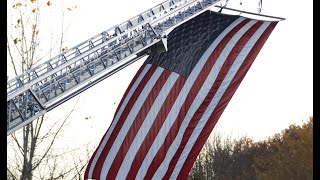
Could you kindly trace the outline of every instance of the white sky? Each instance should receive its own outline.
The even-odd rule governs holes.
[[[313,0],[304,0],[304,4],[296,3],[290,0],[263,0],[262,14],[283,17],[287,20],[280,21],[263,47],[255,61],[222,115],[214,130],[236,138],[242,135],[248,135],[256,140],[260,140],[279,132],[293,123],[299,124],[308,117],[313,115],[313,29]],[[119,102],[128,85],[143,61],[139,61],[112,76],[81,94],[77,109],[71,117],[72,121],[66,132],[66,142],[83,143],[90,140],[99,142],[109,126]],[[165,0],[124,0],[120,1],[102,0],[79,1],[73,17],[65,37],[67,46],[72,47],[99,33],[136,15]],[[257,13],[258,0],[241,0],[243,5],[239,6],[240,0],[229,0],[228,7],[254,12]],[[52,119],[62,117],[74,102],[76,98],[73,99],[48,113]],[[91,117],[87,121],[84,117]]]

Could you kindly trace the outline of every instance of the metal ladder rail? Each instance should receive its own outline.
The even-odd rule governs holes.
[[[78,75],[87,73],[86,77],[89,78],[92,73],[91,71],[94,71],[95,67],[99,67],[106,66],[102,58],[106,57],[101,55],[103,51],[97,51],[93,53],[97,62],[92,61],[93,58],[91,58],[91,62],[88,61],[89,57],[88,55],[87,61],[82,61],[85,63],[78,63],[77,66],[75,62],[73,66],[74,68],[70,68],[70,72],[61,70],[60,76],[52,76],[50,82],[47,82],[41,85],[36,84],[35,88],[32,92],[31,89],[28,90],[16,97],[14,101],[9,101],[7,107],[9,112],[11,111],[15,113],[8,113],[8,124],[7,128],[10,129],[20,124],[12,122],[19,117],[21,123],[26,124],[26,120],[31,118],[40,116],[46,112],[46,108],[51,110],[53,106],[47,106],[49,101],[51,101],[59,95],[69,89],[66,88],[68,84],[79,85],[80,78],[82,77]],[[148,34],[149,44],[154,41],[153,39],[157,38],[156,34],[172,29],[176,26],[202,12],[214,4],[216,1],[205,0],[200,2],[196,1],[193,1],[193,12],[189,5],[187,10],[182,11],[183,17],[178,17],[181,16],[181,11],[173,13],[174,17],[169,17],[162,22],[158,24],[159,28],[157,33],[154,33],[154,29],[152,28],[150,24],[147,24],[145,33]],[[120,53],[124,48],[124,52],[129,51],[132,53],[132,50],[130,50],[130,45],[126,44],[122,44],[125,48],[121,47],[120,43]],[[45,108],[40,102],[39,104],[40,100],[47,105]],[[84,71],[79,71],[81,64]],[[160,41],[159,39],[152,44],[150,46]],[[113,54],[113,58],[117,56],[117,53]],[[67,73],[72,74],[73,77],[67,75]],[[40,90],[40,88],[36,89],[38,87],[45,87]],[[141,36],[136,38],[141,40]],[[115,60],[119,62],[119,57]],[[92,69],[90,71],[90,65],[92,65]],[[56,94],[51,99],[52,94]],[[124,54],[119,53],[120,57]],[[87,63],[86,67],[82,66]],[[75,92],[72,94],[80,94]],[[153,34],[149,35],[151,31]],[[143,41],[141,41],[141,44],[143,45]],[[153,22],[157,24],[157,21]],[[128,56],[125,53],[124,56]],[[88,87],[90,84],[88,82]],[[59,101],[60,103],[63,99]],[[48,87],[48,83],[50,84]]]
[[[85,85],[86,81],[90,78],[92,79],[102,73],[101,71],[115,65],[119,61],[117,53],[124,52],[125,54],[124,48],[119,47],[105,54],[101,53],[101,49],[67,66],[62,68],[59,72],[45,79],[45,81],[40,81],[30,86],[30,88],[7,101],[7,136],[16,129],[15,127],[19,125],[25,125],[46,112],[48,105],[62,95],[73,89],[75,89],[81,86]],[[136,46],[131,49],[137,52],[143,48],[144,48],[144,44],[152,45],[151,42],[155,36],[154,34],[151,38],[142,39],[140,35],[130,41],[136,43]],[[122,53],[119,56],[122,57],[126,55]],[[149,41],[147,43],[143,41]]]
[[[63,64],[77,57],[78,55],[96,47],[97,46],[107,41],[110,42],[110,45],[118,39],[125,37],[128,33],[123,33],[128,31],[132,32],[136,27],[140,27],[144,25],[152,20],[156,19],[164,15],[165,13],[170,11],[181,5],[189,3],[191,0],[180,2],[183,0],[168,0],[130,19],[99,34],[72,48],[61,54],[43,63],[12,79],[7,82],[7,95],[12,95],[11,97],[15,96],[23,91],[28,88],[22,88],[32,81],[37,81],[38,78],[42,76],[46,76],[47,73],[53,70]]]
[[[34,84],[38,81],[46,80],[44,79],[59,70],[55,70],[60,67],[71,59],[75,62],[79,56],[79,55],[88,54],[95,51],[98,45],[102,45],[103,38],[91,38],[91,40],[87,40],[85,43],[81,43],[80,45],[75,47],[68,51],[40,65],[13,79],[7,82],[7,100],[8,100],[28,89],[33,84]],[[114,37],[109,39],[108,43],[112,48],[112,44],[116,44],[116,41],[120,42],[121,40],[117,39]],[[108,34],[106,30],[105,32],[99,34],[98,36]],[[125,36],[128,37],[128,33],[123,33],[121,38]],[[137,27],[135,29],[131,29],[130,32],[132,35],[132,32],[136,31]],[[195,0],[191,1],[188,1],[188,3],[193,2],[198,2]],[[173,4],[174,0],[171,0],[169,4]],[[70,58],[73,55],[77,57]],[[153,12],[151,8],[150,12]],[[145,22],[146,25],[149,22]],[[83,48],[82,45],[86,45]],[[173,8],[169,9],[172,11]],[[89,52],[87,51],[93,49]],[[152,13],[156,15],[158,14]],[[158,18],[153,17],[156,19]],[[38,79],[43,78],[40,80]],[[127,21],[130,22],[132,21]],[[118,29],[120,28],[115,28]]]

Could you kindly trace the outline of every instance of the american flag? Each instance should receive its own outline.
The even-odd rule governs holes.
[[[186,179],[196,158],[225,108],[241,82],[262,47],[277,24],[277,21],[268,21],[256,20],[234,15],[228,15],[206,11],[173,30],[168,36],[168,52],[152,53],[140,68],[127,89],[115,113],[114,119],[91,158],[85,172],[85,179]]]

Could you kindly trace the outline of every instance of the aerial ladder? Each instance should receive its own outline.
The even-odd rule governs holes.
[[[42,63],[7,82],[7,135],[30,123],[37,118],[96,84],[153,51],[167,51],[167,34],[176,27],[200,14],[222,0],[167,0],[140,14],[93,37],[66,51],[49,60]]]

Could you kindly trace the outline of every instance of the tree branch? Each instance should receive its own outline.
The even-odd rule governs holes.
[[[16,67],[13,56],[12,55],[11,50],[9,45],[8,36],[7,38],[7,47],[11,61],[10,61],[14,69],[15,75],[17,76],[18,75]]]

